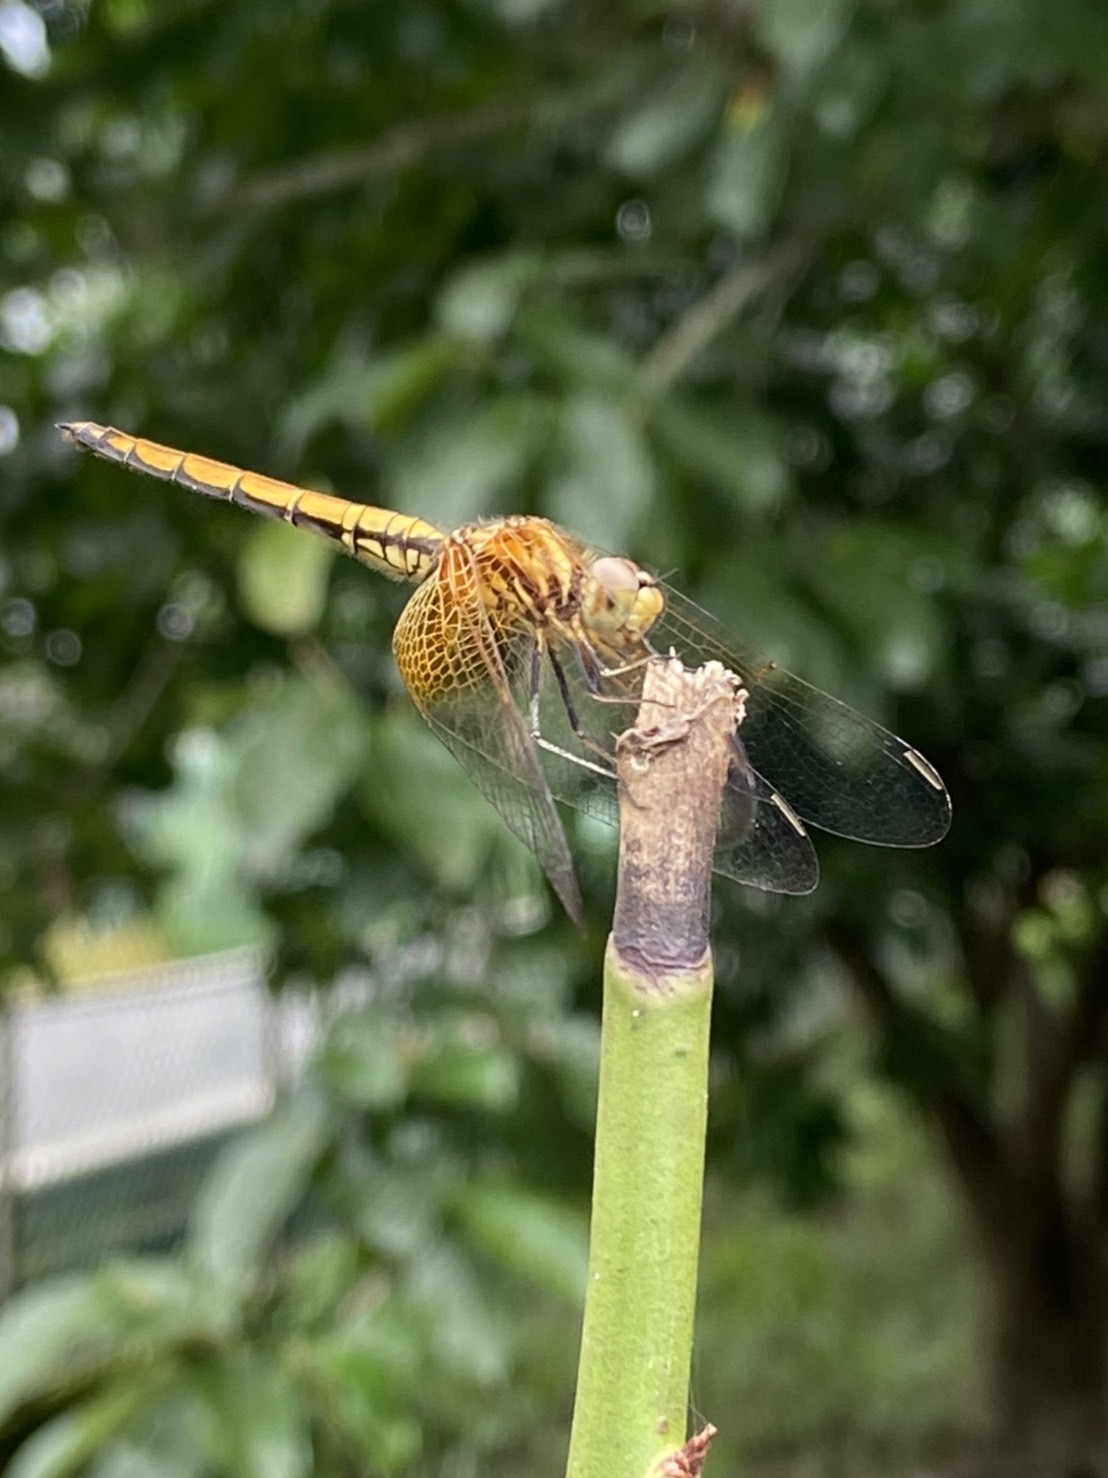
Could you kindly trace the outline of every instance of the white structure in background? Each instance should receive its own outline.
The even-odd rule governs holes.
[[[0,1011],[0,1299],[11,1288],[15,1256],[15,1204],[19,1196],[258,1120],[270,1111],[279,1088],[299,1071],[320,1029],[310,1002],[299,996],[274,997],[267,989],[262,959],[253,951],[238,951],[115,975],[85,984],[74,994],[8,1005]]]

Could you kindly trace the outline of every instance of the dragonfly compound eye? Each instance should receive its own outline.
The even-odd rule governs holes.
[[[664,598],[653,577],[630,560],[614,556],[601,556],[592,562],[582,598],[582,607],[587,625],[595,632],[618,640],[621,645],[629,645],[645,636],[664,610]]]

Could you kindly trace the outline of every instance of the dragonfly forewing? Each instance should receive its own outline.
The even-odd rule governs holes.
[[[544,659],[539,672],[539,755],[551,793],[559,800],[616,827],[619,822],[619,801],[614,756],[616,737],[636,722],[642,679],[642,666],[603,680],[599,695],[586,684],[583,668],[563,646]],[[790,807],[751,766],[741,741],[736,738],[730,774],[722,796],[713,867],[717,873],[759,889],[791,894],[809,893],[818,883],[818,863],[812,842]],[[515,684],[517,706],[525,708],[529,698],[525,663],[518,663]],[[568,710],[562,685],[554,674],[551,658],[559,664],[570,701]]]
[[[823,830],[859,841],[902,847],[926,846],[940,840],[950,826],[950,800],[938,774],[918,752],[885,728],[771,662],[719,626],[711,616],[667,586],[665,611],[651,634],[651,644],[661,652],[672,647],[688,666],[715,659],[734,671],[749,693],[742,737],[751,765],[771,788],[779,791],[801,819]]]

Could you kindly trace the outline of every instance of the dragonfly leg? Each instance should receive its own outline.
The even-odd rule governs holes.
[[[650,651],[645,655],[613,668],[601,667],[599,671],[600,678],[613,678],[623,676],[636,671],[642,668],[649,663],[659,659],[659,654]]]
[[[573,653],[585,687],[592,696],[599,699],[603,697],[601,690],[601,680],[603,670],[592,647],[578,641],[573,643]],[[564,674],[551,652],[551,658],[568,711],[573,712],[567,698],[567,684]]]
[[[613,769],[583,758],[581,755],[565,749],[544,738],[539,734],[534,736],[534,743],[544,751],[563,759],[581,769],[589,771],[602,777],[608,781],[615,781],[616,773]]]
[[[578,766],[609,779],[615,778],[611,767],[585,759],[580,755],[566,750],[543,737],[539,717],[539,704],[542,652],[537,642],[532,649],[529,704],[531,736],[537,746]],[[546,654],[558,685],[559,693],[570,728],[581,743],[602,756],[605,752],[583,729],[574,706],[565,673],[553,651],[547,649]]]
[[[539,708],[542,653],[538,641],[531,645],[529,684],[529,726],[531,738],[537,740],[540,736]]]
[[[584,731],[577,714],[564,670],[553,650],[545,647],[545,653],[555,677],[563,707],[572,732],[583,743],[596,747]],[[537,740],[542,739],[539,713],[541,676],[541,666],[544,650],[537,641],[532,648],[529,690],[529,706],[531,737]],[[582,674],[592,697],[599,698],[603,696],[594,690],[588,667],[580,650],[575,646],[574,650],[580,663]]]
[[[573,648],[575,657],[585,685],[593,699],[598,702],[625,705],[634,700],[626,693],[608,694],[601,689],[603,680],[622,676],[635,671],[654,659],[656,654],[651,652],[646,656],[620,666],[608,668],[600,662],[594,648],[575,641]],[[564,676],[554,664],[559,674],[559,680],[564,696],[566,687]]]
[[[550,651],[548,655],[568,721],[573,732],[579,739],[586,740],[575,708],[564,671],[554,652]],[[582,668],[588,681],[588,676],[585,663],[581,661]],[[590,684],[590,693],[594,692]]]

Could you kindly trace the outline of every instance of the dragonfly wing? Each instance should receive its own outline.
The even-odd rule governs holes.
[[[615,702],[603,701],[587,688],[573,653],[563,648],[554,654],[564,677],[565,694],[551,663],[547,662],[539,675],[541,759],[552,793],[558,799],[616,827],[619,821],[618,789],[612,756],[616,734],[634,724],[639,700],[632,687],[622,680],[605,684]],[[818,864],[812,843],[794,812],[751,766],[742,743],[736,738],[732,764],[722,800],[713,865],[715,871],[734,880],[767,891],[795,894],[811,892],[818,880]],[[634,686],[641,685],[641,671],[634,678]],[[576,723],[570,722],[566,696]]]
[[[580,893],[565,834],[540,766],[531,751],[533,743],[514,708],[510,719],[502,706],[486,715],[492,730],[479,723],[471,733],[469,709],[461,722],[449,713],[449,705],[440,703],[422,712],[425,720],[516,836],[533,852],[570,917],[580,925],[583,915]]]
[[[815,850],[799,818],[777,792],[773,790],[750,764],[744,744],[736,738],[730,772],[723,796],[713,864],[715,872],[764,891],[797,895],[812,892],[819,880],[819,868]]]
[[[715,658],[736,673],[749,692],[742,737],[751,765],[803,820],[826,831],[865,842],[904,847],[925,846],[940,840],[950,824],[950,801],[940,777],[922,755],[892,733],[836,699],[802,681],[723,630],[713,618],[667,586],[665,611],[650,633],[651,644],[664,654],[671,648],[690,666]]]
[[[582,902],[565,833],[529,729],[517,707],[508,666],[530,665],[526,649],[533,649],[533,639],[498,640],[486,615],[472,602],[453,608],[457,624],[453,644],[445,643],[440,597],[432,581],[420,587],[407,605],[396,628],[394,644],[425,652],[434,672],[434,660],[450,663],[445,682],[441,665],[434,674],[437,682],[421,691],[417,683],[408,681],[409,691],[422,716],[517,837],[533,852],[570,917],[579,924],[583,918]]]

